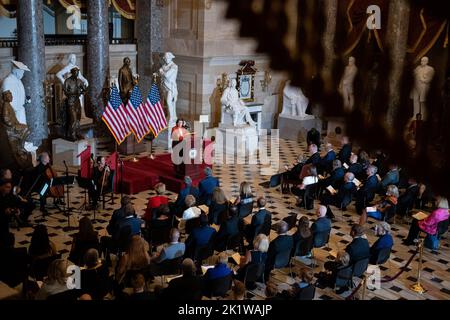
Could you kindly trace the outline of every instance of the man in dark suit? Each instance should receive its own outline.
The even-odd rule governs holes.
[[[338,159],[343,163],[349,163],[349,161],[352,151],[352,146],[347,136],[343,136],[341,142],[342,142],[342,146],[340,152],[339,150]]]
[[[345,250],[350,256],[350,264],[351,264],[362,259],[370,257],[370,247],[367,238],[365,238],[364,227],[358,224],[353,224],[351,230],[350,234],[354,240],[349,244],[348,244]]]
[[[195,197],[198,202],[199,194],[199,190],[192,185],[192,180],[189,176],[185,176],[184,180],[185,186],[179,193],[175,203],[176,207],[179,208],[181,212],[184,211],[184,207],[185,199],[187,195],[191,195]]]
[[[316,209],[317,220],[313,223],[311,227],[311,231],[313,235],[314,243],[316,247],[320,247],[321,245],[320,240],[317,236],[318,234],[322,234],[326,232],[330,232],[331,231],[331,227],[332,225],[331,220],[326,217],[327,211],[327,207],[322,205],[321,205]]]
[[[397,206],[396,205],[397,212],[400,216],[404,217],[407,213],[407,209],[412,209],[412,207],[418,195],[419,190],[419,186],[417,182],[414,178],[409,178],[408,181],[408,187],[405,191],[398,199]]]
[[[202,213],[200,216],[200,227],[194,228],[188,238],[187,238],[185,243],[186,245],[187,256],[194,254],[196,248],[202,247],[213,243],[215,234],[216,234],[216,230],[208,225],[208,218],[206,214]]]
[[[373,200],[378,187],[378,179],[376,175],[377,171],[377,166],[371,165],[367,168],[366,173],[368,177],[361,187],[359,189],[356,194],[356,200],[355,205],[357,213],[361,214],[364,207],[368,206],[371,201]]]
[[[315,144],[318,148],[318,150],[320,150],[321,140],[321,136],[319,131],[314,127],[307,132],[307,145]]]
[[[344,183],[339,189],[336,194],[332,195],[327,189],[327,194],[324,195],[321,200],[321,204],[326,205],[328,208],[327,216],[331,219],[335,218],[329,206],[329,205],[333,205],[344,210],[349,205],[352,200],[352,196],[356,191],[356,187],[354,183],[353,184],[354,177],[353,173],[347,172],[344,177]]]
[[[345,173],[344,169],[342,167],[341,161],[337,159],[334,159],[332,165],[332,170],[330,176],[324,179],[319,182],[319,186],[322,188],[327,188],[330,184],[333,188],[338,189],[342,184]]]
[[[121,207],[118,209],[114,210],[114,211],[109,222],[107,227],[106,227],[108,234],[112,235],[117,225],[122,219],[126,217],[125,208],[127,205],[131,203],[131,201],[130,197],[126,195],[122,197],[121,202]]]
[[[270,272],[274,267],[277,268],[285,267],[289,263],[289,259],[290,253],[293,247],[293,237],[287,234],[288,230],[288,224],[284,221],[279,221],[278,228],[277,232],[278,234],[277,238],[272,241],[269,246],[266,263],[265,270],[266,268],[266,275],[265,280],[267,281],[269,278]],[[289,251],[289,254],[286,256],[278,256],[278,254]]]
[[[271,217],[271,213],[265,209],[266,201],[267,200],[261,197],[257,199],[257,202],[259,210],[254,214],[252,218],[251,223],[248,227],[247,235],[247,239],[249,243],[253,243],[252,242],[255,236],[259,234],[264,224],[265,219],[267,214]]]
[[[358,157],[356,154],[352,154],[350,157],[349,164],[349,168],[348,166],[347,172],[351,172],[352,173],[359,179],[361,179],[362,175],[364,172],[362,164],[361,165],[358,161]]]
[[[131,232],[130,237],[134,235],[139,235],[141,231],[141,226],[144,221],[136,217],[135,211],[133,206],[130,202],[129,204],[125,206],[125,217],[118,222],[113,232],[112,236],[114,241],[118,241],[121,237],[122,233],[125,228],[130,228]]]
[[[319,168],[318,168],[319,173],[327,172],[331,172],[332,170],[332,166],[333,160],[337,159],[336,158],[336,154],[331,143],[327,143],[326,146],[326,150],[327,152],[325,156],[320,159]]]
[[[385,193],[388,186],[389,185],[398,185],[400,176],[399,173],[398,166],[394,164],[390,164],[389,166],[389,170],[380,182],[380,186],[379,190],[380,194],[384,194]]]
[[[194,301],[201,300],[202,296],[203,286],[203,282],[201,278],[196,275],[196,269],[193,260],[188,258],[183,260],[182,265],[182,270],[183,276],[179,278],[176,278],[170,281],[168,287],[161,292],[161,296],[162,300],[171,301]]]
[[[212,170],[210,167],[206,167],[204,172],[205,172],[206,177],[199,183],[199,195],[200,203],[203,204],[210,205],[211,200],[213,192],[216,187],[219,187],[219,179],[212,176]]]
[[[311,144],[308,149],[310,156],[305,163],[306,164],[311,164],[314,166],[320,165],[319,164],[321,159],[320,154],[318,151],[318,146],[315,144]]]

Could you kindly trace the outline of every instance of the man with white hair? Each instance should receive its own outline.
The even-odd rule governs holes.
[[[331,220],[327,217],[327,207],[323,205],[320,205],[316,210],[317,220],[313,223],[311,227],[311,231],[313,235],[313,238],[315,238],[317,234],[322,234],[331,230],[331,226],[332,226]]]
[[[378,223],[375,227],[375,233],[379,238],[373,244],[370,248],[370,264],[377,264],[377,259],[379,254],[381,250],[386,249],[391,249],[393,246],[393,239],[391,233],[391,228],[388,222],[383,221]]]
[[[332,163],[336,158],[336,154],[331,143],[326,143],[325,148],[327,152],[324,157],[323,156],[320,160],[319,172],[322,173],[325,171],[327,172],[331,172]]]
[[[377,167],[373,165],[368,165],[370,166],[366,169],[367,179],[359,189],[356,194],[356,200],[355,205],[357,213],[361,214],[363,209],[374,199],[376,192],[378,188],[378,179],[376,175],[377,171]]]
[[[332,194],[329,192],[322,197],[321,202],[322,204],[327,206],[328,210],[327,215],[333,220],[334,216],[328,205],[333,205],[346,211],[346,206],[348,206],[352,200],[352,196],[356,191],[356,187],[353,182],[354,178],[354,174],[350,172],[347,172],[344,177],[344,183],[340,187],[336,194]]]

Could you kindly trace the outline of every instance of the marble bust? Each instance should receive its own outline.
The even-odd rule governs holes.
[[[13,110],[18,123],[28,126],[26,117],[25,106],[26,98],[25,89],[21,80],[23,78],[25,71],[31,71],[26,65],[21,62],[17,61],[12,61],[12,65],[13,64],[11,73],[3,80],[1,88],[1,93],[8,91],[10,92],[12,99],[10,103]],[[30,152],[34,152],[37,150],[37,146],[35,146],[30,142],[25,142],[25,149]]]
[[[64,86],[64,82],[71,76],[71,70],[74,68],[79,68],[76,63],[76,59],[77,59],[75,54],[70,54],[68,58],[68,62],[66,66],[64,66],[56,75],[56,77],[60,82]],[[80,71],[79,71],[78,75],[78,79],[81,80],[85,88],[86,88],[90,85],[89,84],[88,80],[84,77]],[[81,114],[81,119],[85,119],[86,117],[84,109],[84,105],[83,96],[80,96]]]
[[[347,112],[351,112],[354,107],[354,93],[353,88],[354,80],[358,71],[358,69],[355,64],[355,57],[349,57],[348,64],[345,68],[343,75],[338,88],[339,92],[342,96],[343,100],[344,110]]]
[[[256,127],[256,123],[252,119],[248,109],[243,102],[239,97],[239,93],[236,87],[236,79],[230,79],[228,86],[224,91],[221,97],[222,113],[222,124],[224,120],[223,117],[224,113],[232,114],[234,127],[240,126],[248,124],[251,126]]]
[[[163,57],[163,61],[164,63],[160,69],[159,68],[159,73],[161,77],[162,89],[162,93],[166,102],[168,108],[169,114],[169,125],[174,124],[177,118],[176,111],[176,106],[178,95],[177,83],[176,83],[178,71],[178,66],[172,60],[176,57],[170,52],[166,52]]]
[[[282,115],[285,115],[297,117],[301,119],[309,119],[314,118],[314,116],[306,114],[306,111],[309,103],[309,99],[305,96],[300,88],[295,87],[291,85],[290,81],[287,82],[283,90],[283,104]]]
[[[434,68],[428,65],[429,61],[428,57],[422,57],[421,61],[419,66],[415,68],[414,73],[414,86],[411,92],[410,98],[413,99],[414,107],[414,111],[413,118],[420,113],[424,121],[426,117],[426,100],[428,92],[430,88],[430,84],[434,76],[435,72]]]

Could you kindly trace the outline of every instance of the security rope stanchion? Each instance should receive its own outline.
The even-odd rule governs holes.
[[[363,275],[362,285],[362,289],[361,300],[364,300],[365,298],[366,289],[367,285],[367,276],[365,275]]]
[[[411,290],[420,294],[422,294],[426,292],[425,288],[421,285],[421,276],[422,262],[423,254],[424,238],[420,237],[418,243],[419,259],[418,263],[417,278],[417,283],[411,286]]]

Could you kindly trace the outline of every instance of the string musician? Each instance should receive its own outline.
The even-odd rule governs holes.
[[[89,189],[89,196],[92,203],[92,209],[97,208],[99,196],[104,192],[102,191],[110,189],[111,186],[109,177],[111,173],[110,169],[106,163],[105,157],[101,156],[96,158],[96,162],[93,168],[92,176],[91,185]]]

